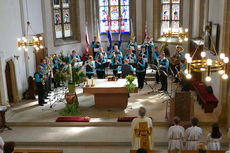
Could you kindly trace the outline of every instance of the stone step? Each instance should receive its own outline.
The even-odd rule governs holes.
[[[17,146],[87,146],[131,146],[131,131],[130,127],[11,127],[14,129],[10,131],[8,130],[0,134],[4,141],[15,141]],[[164,127],[154,126],[153,130],[154,134],[154,141],[156,146],[167,146],[168,142],[167,136],[168,128]],[[226,130],[221,130],[223,137],[222,142],[222,146],[227,146]],[[206,143],[206,137],[208,133],[209,129],[203,128],[203,134],[201,142]]]

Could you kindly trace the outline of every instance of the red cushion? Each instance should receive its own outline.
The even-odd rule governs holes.
[[[204,100],[208,103],[218,103],[218,99],[212,94],[207,94],[203,96],[202,96]]]
[[[117,121],[120,122],[132,122],[133,120],[134,119],[138,117],[118,117]]]
[[[138,117],[118,117],[117,121],[120,122],[132,122],[133,120],[134,119]],[[153,118],[151,117],[150,117],[151,119]]]
[[[88,117],[58,117],[56,120],[56,122],[89,122],[90,120],[90,118]]]

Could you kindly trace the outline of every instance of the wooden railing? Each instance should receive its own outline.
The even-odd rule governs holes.
[[[16,149],[15,148],[14,153],[63,153],[63,150],[47,150],[49,149],[46,150],[42,149],[44,150],[40,149]]]
[[[148,151],[148,153],[172,153],[168,150],[151,150],[153,151]],[[219,151],[213,151],[209,150],[205,153],[224,153],[227,152],[223,150]],[[183,150],[179,153],[198,153],[198,151]],[[138,151],[134,150],[131,150],[130,153],[135,153]]]

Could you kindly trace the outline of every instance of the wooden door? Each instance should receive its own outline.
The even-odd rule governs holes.
[[[11,79],[10,70],[11,72],[9,62],[7,62],[6,65],[5,74],[7,86],[7,91],[8,95],[9,103],[12,102],[13,102],[13,97],[12,84],[11,80],[13,79]]]

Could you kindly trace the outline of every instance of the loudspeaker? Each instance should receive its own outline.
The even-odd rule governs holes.
[[[189,92],[177,92],[175,95],[175,103],[174,108],[175,106],[175,111],[174,116],[178,116],[181,120],[182,121],[190,121],[191,107],[191,93]]]

